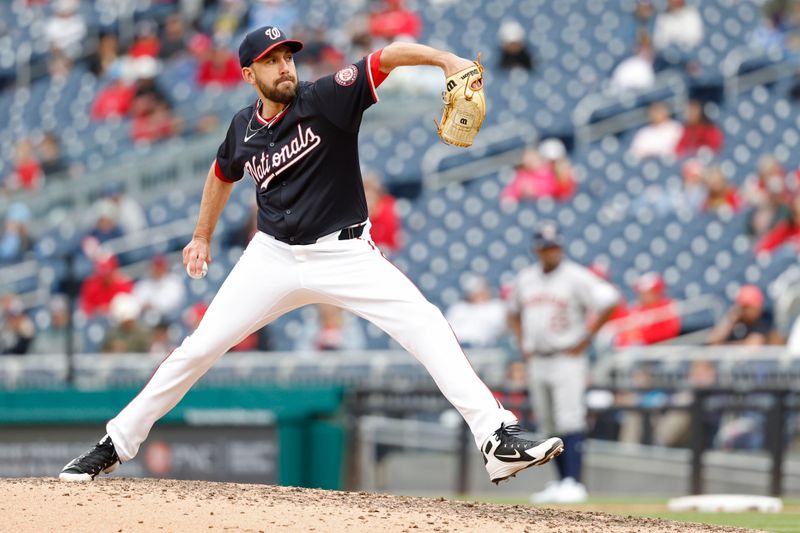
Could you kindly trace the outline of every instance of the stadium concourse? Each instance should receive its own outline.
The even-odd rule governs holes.
[[[269,23],[286,28],[307,47],[297,58],[301,79],[328,74],[398,38],[441,46],[469,58],[480,52],[486,71],[488,115],[476,146],[466,152],[440,146],[430,119],[436,113],[441,82],[435,70],[390,76],[380,90],[381,102],[365,115],[360,149],[375,240],[431,301],[445,310],[461,305],[480,313],[502,300],[515,273],[532,262],[531,233],[537,222],[550,218],[560,224],[568,257],[592,268],[621,290],[627,305],[597,339],[595,353],[664,341],[689,345],[735,342],[788,346],[788,353],[800,353],[799,298],[800,195],[798,189],[800,112],[795,11],[793,2],[681,1],[577,1],[518,0],[355,1],[159,0],[124,3],[59,0],[18,0],[0,3],[0,207],[5,226],[0,241],[0,349],[1,387],[58,386],[69,376],[34,364],[30,372],[7,369],[33,354],[84,353],[147,352],[159,358],[191,331],[253,232],[252,185],[238,184],[218,226],[213,263],[205,280],[185,277],[179,254],[191,234],[205,174],[232,113],[250,103],[251,89],[240,80],[235,50],[246,30]],[[240,351],[384,350],[397,347],[381,331],[337,310],[320,307],[291,312],[235,348]],[[513,386],[519,356],[502,325],[466,341],[467,347],[501,348],[500,376]],[[712,385],[726,372],[713,360],[707,369],[688,363],[673,386],[686,386],[693,377]],[[759,446],[764,429],[749,429],[708,442],[718,447]],[[632,372],[634,385],[650,384],[661,363],[653,361]],[[776,357],[759,366],[737,358],[743,372],[770,372],[779,366]],[[652,338],[648,332],[676,319],[680,325],[668,338]],[[735,313],[748,304],[758,312],[751,322]],[[460,337],[458,315],[447,313]]]

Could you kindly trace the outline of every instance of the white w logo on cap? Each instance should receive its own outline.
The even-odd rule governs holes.
[[[269,38],[273,40],[277,40],[280,36],[280,30],[274,27],[268,27],[265,32],[265,35],[269,37]]]

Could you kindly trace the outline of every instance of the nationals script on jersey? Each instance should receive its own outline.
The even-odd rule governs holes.
[[[529,353],[550,354],[567,350],[578,344],[587,335],[586,310],[600,312],[614,306],[620,300],[617,290],[611,285],[580,265],[565,259],[551,272],[545,273],[539,264],[531,266],[521,271],[516,278],[509,304],[511,312],[521,316],[523,350]]]
[[[303,82],[299,84],[295,99],[276,116],[267,119],[261,116],[261,100],[241,110],[233,117],[225,139],[219,148],[215,164],[215,176],[226,181],[238,181],[247,173],[255,180],[258,206],[258,229],[284,242],[292,244],[309,244],[322,236],[365,221],[368,215],[359,163],[357,138],[363,112],[378,100],[375,89],[387,76],[379,70],[380,50],[332,75],[323,77],[313,83]]]

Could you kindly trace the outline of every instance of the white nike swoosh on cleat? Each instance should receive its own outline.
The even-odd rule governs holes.
[[[515,450],[515,455],[505,455],[495,454],[495,457],[502,458],[514,459],[518,459],[522,457],[521,452],[520,454],[519,450]]]

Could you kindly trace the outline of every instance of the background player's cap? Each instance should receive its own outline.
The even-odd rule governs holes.
[[[558,225],[552,221],[546,221],[539,224],[534,232],[533,245],[535,249],[540,249],[552,247],[562,247],[562,238],[559,231]]]
[[[293,40],[288,39],[283,31],[276,27],[272,26],[264,26],[250,32],[244,38],[239,48],[239,54],[240,66],[243,68],[249,66],[277,46],[284,44],[288,45],[292,52],[299,52],[304,46],[301,41]]]

